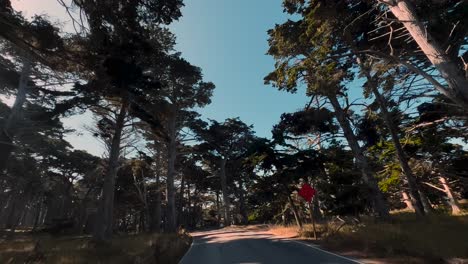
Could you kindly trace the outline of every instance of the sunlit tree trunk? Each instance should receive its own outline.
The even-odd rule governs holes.
[[[428,33],[424,24],[418,19],[416,12],[411,5],[408,0],[389,0],[387,1],[381,1],[387,3],[390,10],[397,19],[401,22],[429,60],[437,69],[448,84],[448,89],[442,89],[436,86],[439,91],[468,111],[468,82],[465,78],[463,73],[454,62],[450,60],[443,49],[439,45],[435,39]]]
[[[115,189],[115,179],[117,175],[119,162],[121,143],[122,132],[124,127],[125,121],[127,114],[128,102],[124,99],[121,104],[120,110],[116,120],[115,128],[111,143],[107,170],[105,175],[100,204],[100,207],[98,213],[98,217],[94,232],[94,238],[98,240],[106,241],[111,239],[113,231],[113,213]]]
[[[445,191],[447,198],[447,202],[450,207],[451,207],[451,211],[452,215],[459,215],[461,212],[461,210],[457,201],[445,177],[441,176],[440,175],[439,180]]]
[[[220,203],[220,198],[219,193],[220,192],[216,191],[216,201],[217,213],[217,217],[218,227],[221,223],[221,218],[222,212],[220,211],[222,211]]]
[[[335,112],[335,115],[342,129],[349,146],[352,151],[357,164],[361,171],[362,176],[364,181],[368,186],[373,204],[373,208],[375,212],[381,218],[385,220],[389,218],[389,211],[387,203],[383,195],[378,186],[378,183],[371,168],[367,159],[364,154],[352,129],[344,111],[341,106],[336,96],[337,95],[329,95],[328,98]]]
[[[410,199],[409,196],[406,191],[402,191],[401,193],[402,197],[402,202],[405,203],[406,207],[407,210],[412,211],[414,212],[415,210],[413,206],[413,204]]]
[[[0,134],[0,173],[4,171],[8,163],[8,160],[14,148],[13,140],[15,132],[14,126],[16,125],[22,114],[23,107],[26,101],[27,97],[28,88],[28,84],[31,72],[32,66],[31,62],[26,58],[23,63],[22,69],[19,80],[18,89],[15,100],[10,113],[4,125],[1,129]]]

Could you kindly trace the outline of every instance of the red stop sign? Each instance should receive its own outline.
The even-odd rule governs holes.
[[[307,202],[311,202],[312,199],[316,193],[316,190],[309,185],[310,184],[304,183],[298,193],[300,196],[304,198]]]

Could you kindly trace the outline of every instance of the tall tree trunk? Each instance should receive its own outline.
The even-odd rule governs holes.
[[[440,183],[442,184],[443,188],[444,189],[448,199],[447,200],[448,205],[450,206],[452,211],[452,215],[459,215],[461,212],[461,210],[457,201],[445,177],[441,176],[439,178]]]
[[[317,232],[315,223],[314,210],[313,202],[312,201],[308,203],[309,209],[309,213],[311,222],[313,229],[314,240],[318,239],[317,238]],[[311,199],[315,199],[315,196],[314,198]]]
[[[95,239],[105,241],[110,240],[113,232],[113,213],[115,189],[115,180],[118,170],[118,165],[120,154],[122,132],[124,127],[125,121],[127,114],[128,102],[124,99],[121,104],[120,110],[116,120],[115,129],[111,144],[109,156],[108,167],[105,175],[100,204],[100,209],[98,213],[98,217],[93,235]]]
[[[26,206],[29,199],[29,194],[24,192],[20,194],[18,192],[17,196],[14,199],[14,203],[11,205],[14,206],[12,210],[8,216],[6,228],[11,230],[10,231],[7,237],[12,238],[14,234],[16,229],[19,225],[25,210],[26,210]]]
[[[314,211],[313,211],[315,219],[319,221],[322,220],[323,216],[321,211],[320,208],[320,203],[317,195],[315,195],[313,199],[313,207]]]
[[[34,219],[32,227],[32,231],[35,231],[37,228],[39,224],[40,219],[43,206],[43,203],[41,202],[39,202],[35,210]]]
[[[16,209],[20,195],[16,193],[12,193],[14,194],[10,195],[9,199],[5,212],[4,228],[9,229],[10,229],[13,224],[14,218],[16,211]]]
[[[411,5],[408,0],[394,0],[392,1],[387,1],[390,10],[394,15],[404,26],[429,60],[437,69],[448,84],[448,89],[444,89],[436,86],[437,89],[442,93],[468,111],[468,82],[465,78],[463,73],[454,62],[450,60],[443,49],[439,45],[435,39],[428,33],[424,25],[417,16],[416,12]]]
[[[155,207],[155,211],[153,225],[153,230],[158,233],[161,232],[161,217],[162,219],[161,210],[161,193],[160,174],[158,170],[156,173],[156,188]]]
[[[221,185],[223,200],[224,225],[227,226],[231,225],[230,207],[230,203],[228,190],[227,185],[226,166],[227,161],[226,158],[221,158],[220,165],[220,177]]]
[[[288,191],[287,195],[289,204],[290,204],[291,209],[293,212],[294,218],[295,216],[296,223],[300,230],[303,226],[302,220],[300,216],[296,206],[293,201],[291,196]]]
[[[134,184],[139,196],[140,200],[143,204],[144,208],[143,210],[144,214],[144,218],[143,227],[144,231],[149,231],[150,227],[149,225],[150,223],[150,213],[148,201],[147,196],[147,191],[144,172],[141,168],[140,170],[141,182],[138,182],[138,178],[136,177],[135,173],[133,174]]]
[[[24,61],[19,81],[17,94],[13,105],[10,113],[6,122],[2,128],[0,132],[0,173],[4,171],[8,163],[8,160],[14,148],[13,140],[15,132],[16,132],[14,128],[22,114],[23,106],[26,101],[27,97],[29,77],[30,77],[32,66],[31,62],[26,58]]]
[[[45,217],[45,224],[47,225],[52,224],[54,219],[59,218],[60,211],[59,204],[58,204],[60,200],[57,196],[58,195],[52,195],[47,198],[47,203],[46,201],[47,207],[47,211]]]
[[[327,96],[335,112],[335,115],[342,129],[349,146],[352,151],[357,164],[361,171],[362,176],[364,181],[367,185],[370,191],[371,199],[373,203],[373,208],[379,217],[385,220],[389,219],[389,211],[387,203],[383,195],[378,186],[378,183],[370,166],[368,161],[363,152],[344,112],[335,94]]]
[[[433,208],[429,200],[425,194],[420,190],[419,191],[419,192],[421,199],[425,212],[429,213],[433,212]]]
[[[186,192],[187,197],[187,201],[186,205],[187,209],[187,224],[186,228],[192,228],[193,226],[194,216],[192,216],[191,211],[192,213],[191,200],[191,196],[190,189],[191,187],[189,179],[187,179],[186,182],[187,185],[186,186],[187,194]]]
[[[242,178],[241,176],[239,183],[239,210],[241,217],[241,224],[247,224],[248,222],[247,210],[246,206],[244,188],[244,183]]]
[[[395,147],[397,157],[404,175],[402,178],[404,185],[407,185],[409,190],[409,195],[414,208],[417,215],[424,216],[424,209],[419,195],[417,183],[414,175],[408,163],[408,159],[405,153],[401,144],[397,129],[388,110],[388,106],[387,101],[380,93],[376,84],[367,69],[364,68],[362,69],[367,77],[368,83],[379,104],[380,109],[383,116],[384,121],[390,133],[392,141]]]
[[[176,215],[175,190],[174,182],[175,178],[175,165],[177,153],[176,122],[176,115],[175,112],[170,121],[169,126],[169,134],[170,140],[168,146],[168,167],[167,174],[166,193],[167,213],[166,215],[167,219],[166,228],[165,232],[176,232],[177,220]]]
[[[219,191],[216,191],[216,200],[217,214],[217,218],[218,226],[222,225],[221,224],[221,215],[222,215],[220,202],[220,198]]]
[[[313,216],[315,220],[321,220],[323,216],[322,217],[322,213],[320,209],[320,205],[317,193],[316,195],[314,195],[312,200]],[[319,168],[320,166],[319,171],[320,177],[322,177],[322,179],[326,179],[328,177],[324,168],[324,165],[320,163]],[[311,183],[311,187],[314,188],[315,188],[316,185],[312,177],[308,177],[308,182]],[[319,146],[319,153],[321,150],[320,143]]]
[[[182,174],[181,180],[180,191],[179,189],[178,208],[177,213],[178,217],[178,221],[179,225],[184,225],[184,203],[185,185],[185,175]]]
[[[88,201],[87,201],[90,194],[93,189],[94,188],[88,188],[83,198],[79,207],[79,215],[77,227],[79,234],[83,234],[87,225],[86,226],[89,216],[89,214],[87,209]]]

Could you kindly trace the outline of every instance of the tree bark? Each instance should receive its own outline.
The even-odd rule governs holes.
[[[425,194],[420,190],[419,192],[421,199],[425,212],[429,213],[433,212],[433,208],[429,200]]]
[[[239,210],[241,217],[241,224],[247,224],[248,222],[247,210],[246,206],[244,190],[244,183],[242,177],[241,178],[239,181]]]
[[[118,170],[118,166],[120,154],[122,132],[127,114],[128,102],[124,99],[121,104],[120,110],[116,120],[115,129],[111,144],[109,156],[108,167],[105,175],[100,204],[100,208],[98,215],[97,223],[93,235],[96,240],[107,241],[111,239],[113,231],[113,213],[115,189],[115,180]]]
[[[315,219],[319,221],[322,220],[323,216],[321,211],[320,208],[320,203],[317,195],[315,195],[313,199],[313,207],[314,211],[313,211]]]
[[[158,233],[162,232],[161,231],[161,219],[162,215],[161,214],[161,196],[160,175],[159,170],[156,174],[156,188],[155,207],[155,211],[153,225],[153,230]]]
[[[14,149],[13,139],[16,131],[13,128],[17,123],[22,114],[23,106],[27,99],[28,87],[29,78],[31,73],[32,65],[29,59],[26,58],[24,61],[19,81],[17,94],[13,105],[10,113],[6,122],[2,128],[0,132],[0,173],[6,169],[8,162],[9,157]]]
[[[13,207],[8,216],[6,227],[7,229],[11,229],[7,237],[12,238],[14,234],[17,227],[18,227],[26,209],[26,206],[29,199],[29,195],[30,194],[22,192],[24,193],[18,193],[14,199],[14,203],[12,205]]]
[[[308,201],[309,211],[310,216],[313,229],[314,240],[318,239],[317,238],[317,234],[315,222],[314,211],[314,207],[312,202],[313,201],[309,202]],[[313,199],[316,197],[312,198]]]
[[[37,207],[34,213],[34,219],[32,227],[32,231],[35,231],[37,228],[39,224],[41,214],[43,205],[42,201],[37,204]]]
[[[222,193],[223,201],[224,224],[226,226],[227,226],[231,225],[230,206],[229,194],[228,192],[227,183],[226,170],[225,172],[227,162],[226,158],[221,158],[220,165],[220,177]]]
[[[415,11],[407,0],[394,0],[388,2],[389,9],[393,14],[404,26],[429,60],[437,69],[448,84],[448,89],[441,89],[440,87],[436,87],[439,91],[466,110],[468,109],[468,82],[465,78],[462,70],[458,69],[457,65],[447,57],[445,52],[431,35],[427,31],[424,25],[417,16]]]
[[[461,214],[461,210],[457,201],[445,177],[441,176],[440,175],[439,180],[443,187],[447,196],[447,202],[450,207],[451,207],[452,215],[457,215]]]
[[[222,213],[221,211],[220,200],[219,193],[220,192],[216,191],[216,200],[217,214],[217,218],[218,226],[222,225],[221,224],[221,217]]]
[[[141,202],[143,203],[144,207],[144,220],[143,227],[144,231],[149,231],[150,227],[149,225],[150,219],[150,213],[148,201],[147,196],[147,191],[145,179],[143,170],[141,168],[140,170],[141,182],[138,182],[138,179],[134,172],[134,175],[133,173],[134,184],[139,196]]]
[[[178,220],[179,225],[185,225],[184,218],[184,203],[185,185],[185,175],[182,174],[181,180],[181,184],[179,190],[178,204],[178,208],[177,212]]]
[[[175,165],[177,153],[176,122],[176,117],[175,112],[173,116],[169,122],[169,136],[170,138],[168,146],[168,167],[167,174],[166,193],[167,213],[166,215],[167,219],[166,228],[165,232],[176,232],[176,225],[177,227],[176,218],[175,190],[174,184],[175,176]]]
[[[297,208],[294,203],[294,202],[291,197],[291,196],[288,191],[287,195],[288,197],[288,201],[290,205],[291,209],[293,212],[294,218],[295,216],[296,223],[300,230],[301,228],[302,230],[303,225],[302,221],[299,215]]]
[[[410,199],[416,214],[421,216],[425,214],[421,199],[419,195],[417,183],[414,175],[408,163],[408,159],[406,155],[400,142],[400,139],[395,125],[388,110],[387,101],[380,93],[377,87],[377,85],[373,80],[369,73],[366,69],[362,69],[364,70],[368,80],[368,84],[370,85],[373,93],[376,97],[385,123],[390,133],[392,141],[395,147],[397,157],[399,161],[403,174],[402,178],[404,185],[408,185]]]
[[[190,228],[190,229],[194,228],[194,224],[196,220],[194,215],[192,215],[191,196],[191,185],[189,179],[187,179],[186,182],[187,185],[186,186],[187,194],[186,192],[187,198],[187,204],[186,202],[187,210],[187,224],[186,228]]]
[[[383,195],[378,186],[378,183],[374,176],[374,175],[368,161],[363,152],[344,112],[335,94],[327,96],[335,112],[335,115],[342,129],[349,146],[352,151],[357,164],[361,171],[362,176],[364,181],[367,185],[369,189],[374,210],[377,215],[384,220],[389,219],[389,211],[387,203]]]
[[[406,205],[406,209],[414,212],[415,210],[413,206],[413,204],[410,199],[409,196],[406,191],[403,191],[401,192],[402,196],[402,200]]]
[[[9,229],[10,229],[13,224],[13,220],[16,212],[16,208],[18,201],[17,201],[20,195],[15,193],[14,193],[10,195],[9,199],[5,212],[4,228]]]

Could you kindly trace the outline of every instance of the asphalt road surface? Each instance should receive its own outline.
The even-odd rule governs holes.
[[[351,259],[334,254],[320,249],[315,246],[291,240],[276,237],[263,230],[222,229],[224,230],[219,230],[193,233],[194,240],[191,247],[180,263],[181,264],[265,264],[323,264],[343,264],[360,263]]]

